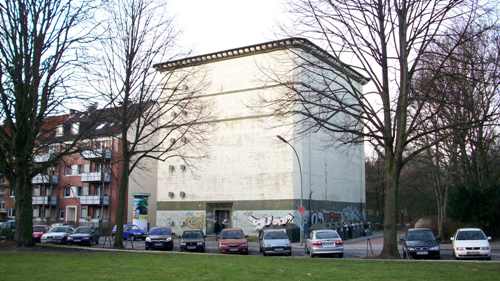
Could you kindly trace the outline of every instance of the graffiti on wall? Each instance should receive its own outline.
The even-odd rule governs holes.
[[[342,220],[342,213],[333,211],[315,211],[311,213],[311,224],[315,225],[316,224],[332,223],[339,222]]]
[[[182,228],[199,229],[203,229],[204,227],[205,216],[202,214],[198,214],[188,213],[182,222],[181,225]]]
[[[258,218],[252,215],[248,215],[248,221],[255,226],[255,228],[259,230],[264,228],[265,227],[273,225],[277,226],[280,225],[286,225],[292,222],[293,222],[294,216],[290,213],[287,215],[282,217],[270,216],[265,216]]]
[[[313,211],[311,214],[311,225],[320,224],[351,222],[356,222],[363,221],[363,217],[359,209],[351,206],[348,206],[339,211],[328,211],[324,210],[318,211]]]

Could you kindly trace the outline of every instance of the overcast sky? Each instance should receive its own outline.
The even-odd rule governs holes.
[[[169,0],[167,9],[174,18],[175,25],[182,33],[178,42],[180,46],[188,50],[192,50],[193,54],[200,54],[253,44],[281,38],[279,26],[287,17],[286,0],[214,0],[210,1],[196,0]]]

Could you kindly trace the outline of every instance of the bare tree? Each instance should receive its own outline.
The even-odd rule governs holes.
[[[68,82],[75,73],[72,67],[81,61],[78,50],[86,36],[83,25],[93,7],[90,2],[66,0],[16,0],[14,1],[1,1],[0,6],[0,120],[3,124],[0,133],[0,169],[5,172],[10,184],[14,186],[16,197],[15,203],[16,213],[16,240],[18,246],[32,246],[32,193],[31,178],[39,171],[46,168],[42,165],[33,165],[33,157],[44,143],[37,140],[53,128],[43,127],[46,117],[59,111],[66,102],[75,97],[65,91]]]
[[[497,128],[500,115],[500,41],[498,26],[493,25],[493,28],[479,32],[467,31],[458,35],[452,30],[448,31],[449,35],[444,39],[437,40],[432,46],[433,52],[424,56],[421,69],[415,78],[415,87],[417,95],[424,96],[428,102],[424,109],[437,113],[427,120],[425,127],[433,132],[421,139],[424,146],[428,146],[425,155],[433,181],[433,185],[437,208],[437,223],[439,236],[443,237],[447,214],[449,188],[454,185],[469,185],[485,188],[491,177],[491,167],[489,167],[489,154],[498,136]],[[457,47],[456,42],[463,35],[471,39],[462,41]],[[464,126],[452,126],[459,120]],[[445,59],[435,59],[445,55]],[[455,30],[462,30],[459,26]],[[434,109],[440,107],[439,112]]]
[[[120,163],[121,169],[118,208],[116,212],[116,220],[117,228],[114,247],[123,248],[122,234],[126,216],[126,206],[130,174],[135,170],[141,168],[141,163],[147,159],[163,161],[176,156],[189,164],[189,160],[200,156],[201,145],[205,142],[203,121],[207,116],[206,106],[194,97],[204,85],[203,80],[200,76],[185,70],[181,71],[161,72],[154,70],[153,64],[169,60],[172,50],[175,46],[176,33],[171,19],[165,16],[166,8],[165,3],[151,0],[116,0],[107,2],[106,13],[108,21],[105,33],[106,39],[101,41],[102,63],[102,70],[98,75],[98,89],[108,105],[116,109],[116,121],[120,126],[121,156]]]
[[[384,244],[381,257],[399,257],[397,245],[397,226],[399,211],[398,203],[400,175],[404,164],[426,148],[415,145],[417,141],[434,130],[421,130],[421,126],[427,117],[423,115],[422,108],[427,101],[415,99],[411,82],[422,58],[429,46],[453,20],[459,17],[467,27],[476,14],[475,4],[470,6],[459,0],[355,0],[349,1],[333,0],[327,1],[304,0],[293,2],[292,10],[297,20],[294,26],[294,33],[318,42],[337,63],[337,67],[332,68],[319,61],[297,52],[297,67],[293,70],[303,76],[304,84],[289,84],[289,94],[273,102],[281,111],[291,111],[297,114],[307,130],[323,130],[331,133],[332,137],[345,143],[369,142],[384,161]],[[371,81],[365,92],[361,88],[359,75],[352,75],[355,69]],[[350,65],[340,63],[341,59],[351,59]]]

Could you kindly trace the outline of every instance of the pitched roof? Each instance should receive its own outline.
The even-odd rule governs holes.
[[[160,71],[165,71],[188,67],[235,58],[259,54],[281,50],[296,48],[301,49],[315,56],[324,62],[327,63],[336,69],[350,76],[356,81],[364,85],[369,81],[369,78],[365,77],[350,66],[337,59],[326,51],[310,41],[308,39],[296,37],[289,38],[272,41],[251,45],[221,51],[184,58],[156,64],[153,67]]]

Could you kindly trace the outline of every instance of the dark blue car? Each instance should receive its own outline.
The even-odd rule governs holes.
[[[126,240],[144,240],[147,235],[145,231],[143,229],[136,225],[132,224],[125,224],[123,227],[123,239]],[[115,224],[112,231],[113,235],[116,233],[116,226]]]

